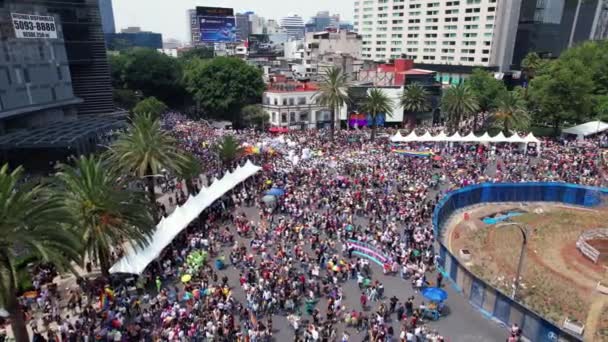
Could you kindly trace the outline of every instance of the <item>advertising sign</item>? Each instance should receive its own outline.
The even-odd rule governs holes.
[[[211,16],[230,17],[234,16],[234,12],[232,8],[211,7],[207,7],[197,6],[196,8],[197,16]]]
[[[199,18],[201,42],[236,42],[236,34],[235,17],[225,17],[203,16]]]
[[[57,38],[57,28],[55,24],[55,20],[53,16],[45,16],[30,14],[11,13],[12,21],[16,38],[32,38],[55,39]]]

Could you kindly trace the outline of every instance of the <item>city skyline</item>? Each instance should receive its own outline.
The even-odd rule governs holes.
[[[340,14],[343,21],[352,21],[354,0],[340,0],[333,2],[328,2],[321,0],[310,0],[303,3],[298,3],[298,8],[294,10],[293,3],[286,2],[280,3],[269,0],[260,0],[244,6],[242,2],[234,0],[217,0],[206,2],[198,0],[184,0],[176,2],[133,0],[113,0],[114,15],[117,31],[130,26],[140,26],[142,30],[162,33],[164,39],[174,38],[184,42],[189,41],[188,21],[186,15],[188,9],[192,9],[198,6],[234,7],[235,13],[239,12],[252,11],[265,18],[278,20],[289,14],[299,14],[305,22],[320,11],[328,11],[332,14]]]

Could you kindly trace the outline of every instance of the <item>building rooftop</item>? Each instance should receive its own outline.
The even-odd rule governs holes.
[[[282,82],[278,83],[270,83],[267,88],[267,92],[283,93],[294,92],[305,92],[316,91],[319,89],[317,85],[313,83],[303,82]]]

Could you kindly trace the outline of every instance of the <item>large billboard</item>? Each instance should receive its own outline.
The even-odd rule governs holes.
[[[15,34],[16,38],[34,38],[57,39],[57,29],[54,17],[52,16],[47,16],[32,14],[11,13]]]
[[[232,8],[210,7],[203,7],[200,6],[196,7],[197,19],[199,21],[200,35],[201,42],[216,43],[236,42],[236,23],[234,15],[234,11]]]
[[[198,18],[200,26],[200,36],[202,42],[210,42],[214,43],[225,42],[236,42],[236,33],[235,16],[199,16]]]

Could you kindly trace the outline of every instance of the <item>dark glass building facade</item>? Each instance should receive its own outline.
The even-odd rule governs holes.
[[[596,32],[601,23],[602,0],[522,0],[512,62],[513,66],[519,67],[524,57],[530,52],[535,52],[545,58],[556,58],[567,48],[584,41],[597,38]]]
[[[6,0],[1,2],[7,7],[16,6],[22,11],[41,9],[46,13],[54,15],[61,24],[64,42],[74,95],[84,101],[77,106],[78,114],[108,114],[114,111],[111,82],[104,38],[102,30],[98,0]]]
[[[139,32],[135,33],[121,33],[105,34],[108,50],[120,51],[134,47],[140,47],[154,49],[162,49],[162,34],[150,32]]]

